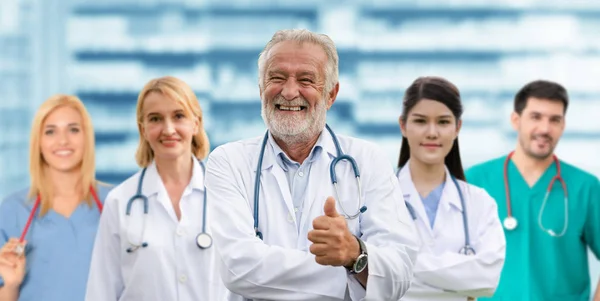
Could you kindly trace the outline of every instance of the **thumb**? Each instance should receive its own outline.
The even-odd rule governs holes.
[[[329,217],[338,217],[339,215],[335,207],[336,206],[334,197],[329,196],[327,199],[324,206],[324,214]]]

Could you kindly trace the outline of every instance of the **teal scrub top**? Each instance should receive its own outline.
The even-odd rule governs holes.
[[[590,247],[596,258],[600,258],[600,184],[598,178],[591,174],[560,160],[561,173],[568,189],[568,229],[563,237],[552,237],[539,226],[538,217],[548,185],[558,170],[554,162],[531,188],[527,184],[511,159],[508,169],[512,214],[519,222],[515,230],[504,230],[507,242],[506,257],[498,288],[492,298],[483,298],[479,300],[528,301],[590,301],[590,277],[587,248]],[[505,156],[474,166],[465,172],[469,183],[483,188],[496,200],[501,221],[507,216],[507,208],[504,175]],[[565,222],[564,211],[564,195],[561,183],[557,179],[554,183],[544,210],[542,222],[544,227],[558,233],[562,231]]]
[[[92,207],[85,203],[80,204],[68,219],[52,210],[42,217],[39,217],[39,208],[26,236],[27,245],[26,250],[26,274],[20,289],[19,301],[41,300],[48,301],[84,301],[89,268],[93,246],[99,221],[100,213],[94,201]],[[24,189],[6,198],[0,205],[0,246],[4,245],[12,237],[19,238],[22,232],[33,207],[34,201],[27,198],[28,189]],[[99,201],[103,203],[111,187],[97,184]],[[0,287],[5,284],[0,276]]]

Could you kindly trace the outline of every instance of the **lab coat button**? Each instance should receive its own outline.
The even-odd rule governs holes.
[[[179,279],[181,283],[185,283],[187,279],[186,275],[181,275],[179,278]]]
[[[297,173],[299,174],[298,175],[301,177],[303,177],[304,173],[301,171]]]
[[[182,229],[177,229],[176,233],[177,233],[178,236],[183,236],[184,232]]]
[[[292,215],[290,214],[288,214],[288,219],[287,217],[288,222],[293,223],[294,220]]]

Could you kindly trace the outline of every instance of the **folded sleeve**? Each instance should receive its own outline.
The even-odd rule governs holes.
[[[506,240],[497,212],[497,206],[494,200],[482,189],[475,189],[476,193],[471,194],[470,198],[475,198],[474,203],[483,204],[481,212],[476,212],[479,221],[477,229],[475,230],[476,236],[473,242],[473,246],[476,251],[475,255],[464,255],[457,252],[445,252],[441,254],[436,254],[426,251],[419,255],[415,269],[415,278],[428,285],[465,296],[476,297],[488,297],[493,295],[497,287],[505,259]]]

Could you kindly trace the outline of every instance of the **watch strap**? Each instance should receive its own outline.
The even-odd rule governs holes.
[[[366,246],[364,243],[358,236],[354,235],[354,236],[357,240],[359,245],[359,257],[356,258],[353,264],[349,267],[345,267],[349,273],[354,274],[356,274],[356,272],[354,268],[356,263],[357,263],[359,258],[364,255],[366,256],[367,255],[367,251]]]

